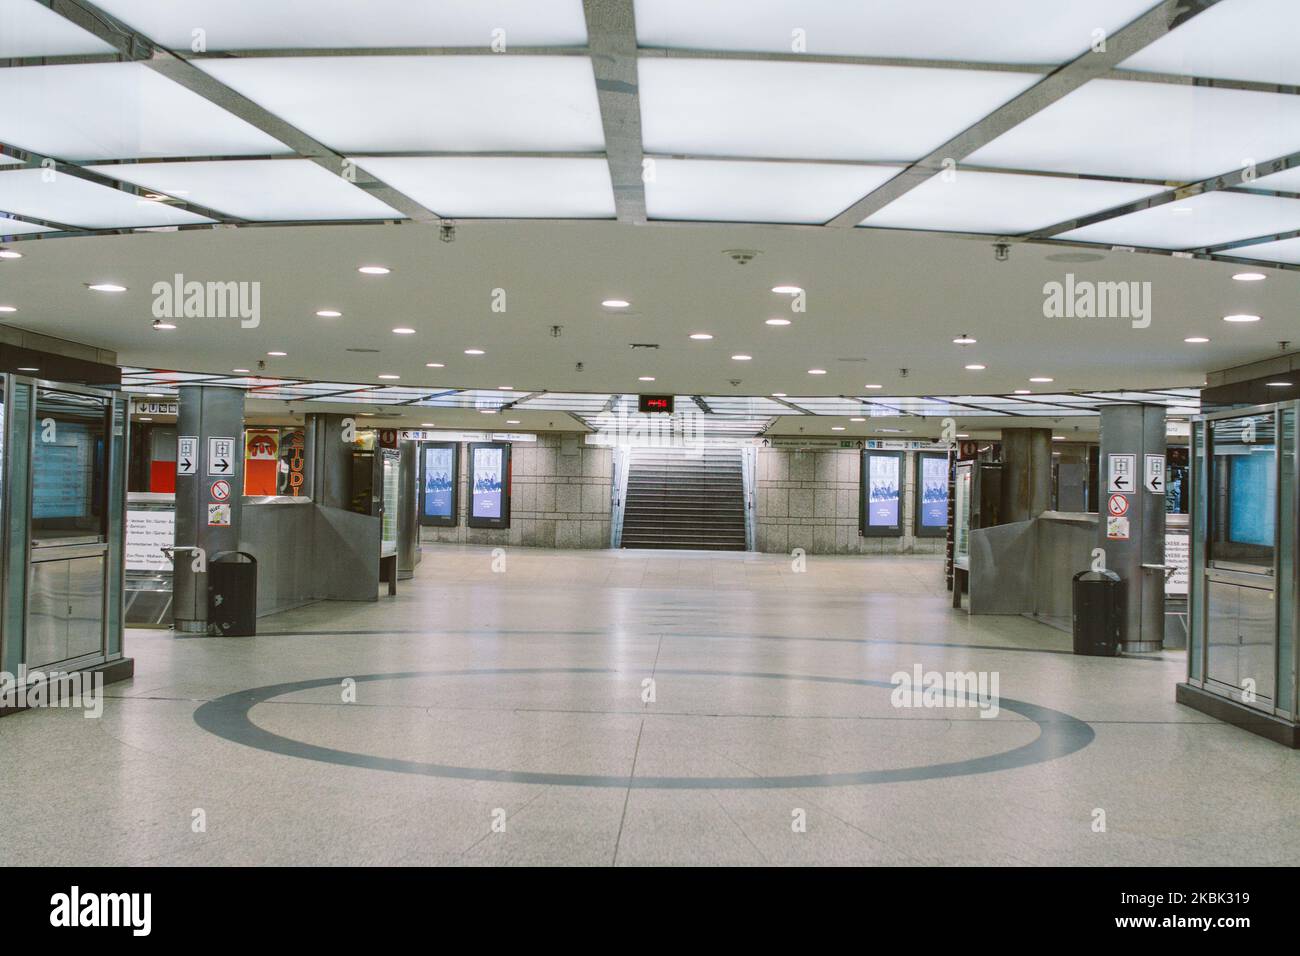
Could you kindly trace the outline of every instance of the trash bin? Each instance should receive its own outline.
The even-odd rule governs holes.
[[[1118,654],[1123,641],[1124,597],[1121,578],[1111,570],[1078,572],[1073,577],[1073,652],[1078,655],[1099,656],[1114,656]]]
[[[208,625],[216,626],[221,636],[254,636],[256,631],[257,583],[257,559],[246,551],[220,552],[208,561]]]

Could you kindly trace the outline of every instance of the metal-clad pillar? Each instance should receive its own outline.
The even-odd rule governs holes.
[[[243,444],[244,390],[219,386],[182,385],[179,391],[173,601],[175,629],[180,632],[201,633],[207,631],[207,565],[218,553],[238,550],[242,505],[244,453]],[[195,549],[201,549],[203,571],[195,572]]]
[[[399,445],[400,458],[399,467],[398,535],[398,577],[403,580],[411,578],[421,559],[419,535],[419,445],[416,441],[400,440]]]
[[[1166,420],[1164,408],[1138,405],[1103,406],[1100,416],[1100,502],[1098,546],[1104,550],[1106,567],[1120,576],[1123,582],[1125,609],[1123,648],[1126,653],[1154,652],[1162,648],[1164,631],[1164,573]]]
[[[1006,523],[1030,520],[1050,508],[1051,496],[1051,430],[1039,428],[1004,428],[1002,434],[1001,518]]]
[[[334,414],[308,414],[305,419],[305,452],[307,473],[305,485],[312,500],[319,505],[343,509],[351,508],[351,460],[355,446],[344,442],[344,423],[349,416]]]

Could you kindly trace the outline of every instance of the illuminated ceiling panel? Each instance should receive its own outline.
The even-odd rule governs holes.
[[[1300,200],[1295,200],[1220,191],[1203,194],[1173,203],[1164,204],[1061,234],[1062,239],[1118,245],[1131,245],[1170,249],[1191,249],[1300,228]]]
[[[1087,3],[1046,3],[1041,0],[1000,0],[996,3],[973,3],[969,0],[930,0],[924,4],[894,0],[801,0],[797,4],[784,0],[637,0],[635,5],[637,36],[641,46],[789,53],[801,41],[807,53],[1027,63],[1059,63],[1087,51],[1095,28],[1111,34],[1153,5],[1153,0],[1091,0]]]
[[[967,158],[971,165],[1189,181],[1204,179],[1242,168],[1247,161],[1263,162],[1300,150],[1300,96],[1194,86],[1112,80],[1094,80],[1028,119]]]
[[[1290,239],[1259,244],[1235,249],[1231,251],[1232,256],[1263,261],[1267,261],[1300,264],[1300,238]]]
[[[6,216],[0,215],[0,236],[27,234],[50,231],[48,227],[13,219]],[[4,180],[0,180],[1,187]],[[4,192],[0,188],[0,193]]]
[[[1033,74],[856,65],[642,57],[638,65],[644,148],[649,152],[726,156],[826,159],[911,160],[922,156],[1038,80]]]
[[[32,151],[69,160],[207,155],[271,154],[287,152],[286,146],[204,99],[136,62],[62,65],[0,69],[0,140]]]
[[[0,59],[28,57],[107,53],[113,52],[111,47],[34,0],[0,0]]]
[[[195,27],[203,27],[206,50],[348,47],[487,47],[498,37],[509,46],[585,45],[586,31],[581,0],[455,0],[435,3],[406,0],[367,0],[362,7],[352,0],[194,0],[97,0],[100,7],[163,45],[180,50],[192,49]]]
[[[354,159],[363,168],[442,216],[470,218],[612,218],[616,212],[608,165],[604,159],[578,159],[497,157],[383,158],[359,156]]]
[[[1245,185],[1249,188],[1255,188],[1300,193],[1300,167],[1294,167],[1284,171],[1261,177]]]
[[[48,182],[43,180],[43,169],[26,169],[0,173],[0,208],[24,216],[86,228],[150,227],[208,222],[212,221],[166,204],[145,200],[126,192],[97,185],[63,173]]]
[[[957,169],[928,179],[862,223],[872,227],[1009,234],[1023,233],[1162,192],[1162,187],[1084,179],[990,173]]]
[[[1300,5],[1293,0],[1222,0],[1215,5],[1122,63],[1123,68],[1188,75],[1300,85],[1300,58],[1297,54],[1297,43],[1300,36]]]
[[[823,223],[899,172],[899,166],[856,166],[823,164],[699,161],[655,159],[645,180],[648,216],[658,219],[801,223]]]
[[[237,160],[221,162],[203,162],[124,164],[90,167],[101,173],[248,220],[376,219],[403,218],[400,214],[351,183],[308,160]]]
[[[312,57],[199,60],[198,66],[286,121],[338,151],[354,153],[427,150],[468,151],[525,150],[603,151],[604,139],[591,64],[585,57],[485,56]]]

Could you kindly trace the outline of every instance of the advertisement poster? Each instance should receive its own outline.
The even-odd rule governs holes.
[[[258,429],[250,428],[245,431],[245,452],[244,495],[272,496],[277,494],[279,462],[279,432],[277,428]]]
[[[297,496],[302,495],[305,482],[305,435],[302,429],[294,429],[284,433],[281,439],[278,490],[280,495]]]
[[[471,513],[473,517],[494,519],[502,517],[502,494],[505,480],[504,469],[504,456],[501,448],[475,448],[472,462],[472,500]]]
[[[920,493],[921,522],[923,527],[931,528],[946,527],[948,516],[948,461],[943,458],[923,456],[919,459],[922,465],[922,477]]]
[[[425,447],[424,476],[424,516],[447,518],[452,516],[453,483],[456,479],[454,472],[454,449],[450,447]],[[476,490],[475,501],[476,508],[479,501]],[[483,460],[481,452],[478,460]]]
[[[873,455],[869,457],[868,518],[869,525],[875,527],[896,527],[899,523],[900,479],[900,459],[893,456],[879,456]]]

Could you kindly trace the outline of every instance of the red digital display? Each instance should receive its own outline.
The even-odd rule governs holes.
[[[674,397],[659,395],[639,395],[639,410],[643,413],[672,413],[674,409]]]

